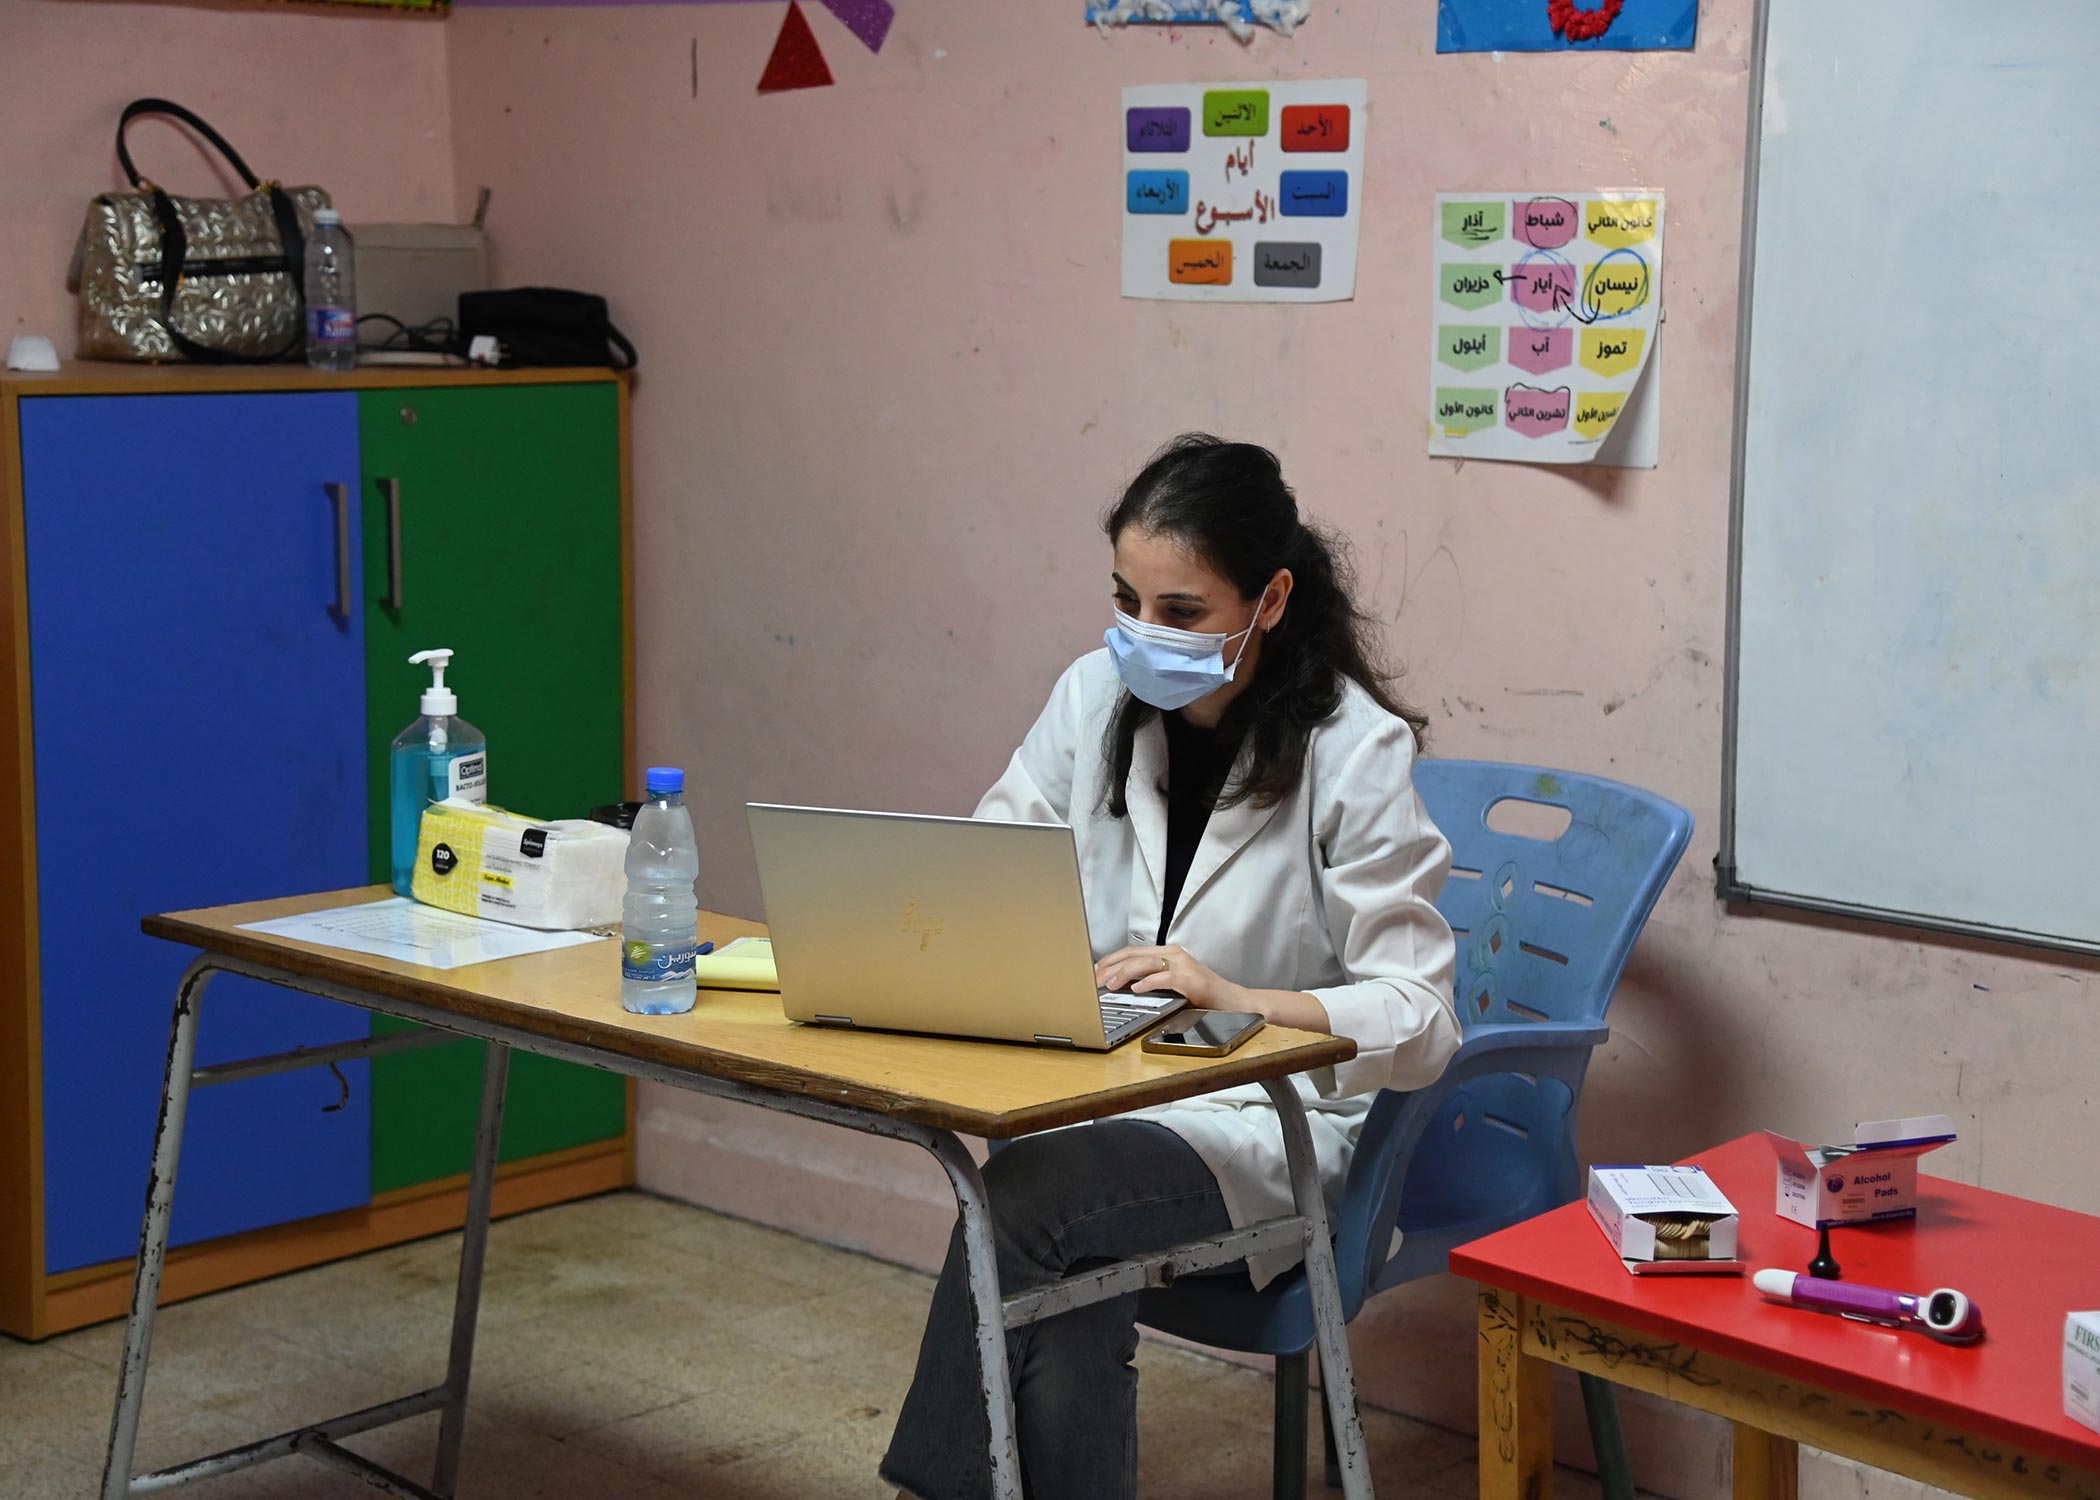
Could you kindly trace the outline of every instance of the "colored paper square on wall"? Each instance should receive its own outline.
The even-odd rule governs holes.
[[[1254,254],[1254,282],[1256,286],[1275,287],[1317,288],[1320,284],[1322,246],[1315,242],[1265,242],[1256,243]]]
[[[1594,441],[1601,438],[1618,419],[1626,403],[1628,393],[1615,391],[1586,393],[1579,397],[1575,408],[1574,421],[1577,432],[1586,439]]]
[[[1463,371],[1473,371],[1495,363],[1499,360],[1500,329],[1485,325],[1440,325],[1437,337],[1438,358],[1441,363]]]
[[[1574,349],[1574,331],[1569,328],[1542,329],[1527,327],[1513,327],[1508,330],[1507,360],[1512,366],[1535,375],[1543,375],[1565,367],[1572,361]]]
[[[1180,285],[1230,285],[1233,273],[1233,248],[1230,241],[1205,239],[1173,239],[1169,246],[1169,280]]]
[[[1644,305],[1648,298],[1651,280],[1647,262],[1636,250],[1612,252],[1586,271],[1582,291],[1583,306],[1587,315],[1595,319],[1612,319],[1624,317]]]
[[[1209,136],[1264,137],[1269,131],[1269,94],[1267,90],[1208,90],[1203,97],[1204,135]]]
[[[1126,211],[1133,214],[1164,214],[1177,215],[1187,213],[1190,207],[1189,174],[1184,170],[1132,170],[1127,175]]]
[[[1286,171],[1281,174],[1279,186],[1280,213],[1287,217],[1344,217],[1349,211],[1349,175],[1342,171]]]
[[[1585,206],[1584,221],[1585,231],[1591,240],[1608,248],[1626,248],[1652,240],[1656,230],[1657,205],[1653,199],[1597,200]]]
[[[1583,331],[1581,359],[1583,367],[1605,376],[1616,377],[1638,370],[1645,355],[1646,330],[1632,327],[1612,327],[1605,329],[1591,329]]]
[[[1442,236],[1445,241],[1467,248],[1489,245],[1503,238],[1506,204],[1499,200],[1489,201],[1451,202],[1443,204],[1440,211]]]
[[[1439,288],[1441,301],[1462,309],[1476,310],[1500,301],[1502,297],[1501,283],[1493,266],[1449,262],[1439,267]]]
[[[1698,12],[1697,0],[1626,0],[1614,9],[1603,0],[1579,0],[1564,13],[1544,0],[1439,0],[1437,51],[1441,53],[1500,51],[1610,51],[1690,49],[1694,45]]]
[[[1505,392],[1505,416],[1508,427],[1528,438],[1540,438],[1566,430],[1568,423],[1573,393],[1567,388],[1544,389],[1517,382]]]
[[[1542,252],[1529,257],[1511,268],[1506,278],[1513,302],[1520,308],[1534,314],[1566,320],[1567,310],[1575,295],[1576,273],[1573,265],[1557,256]]]
[[[1126,110],[1126,150],[1133,153],[1186,153],[1191,144],[1191,111],[1185,107],[1134,107]]]
[[[1282,128],[1282,149],[1287,152],[1347,152],[1350,138],[1350,109],[1345,105],[1295,105],[1284,107],[1281,112]]]
[[[1495,425],[1499,412],[1498,394],[1494,389],[1478,388],[1438,387],[1434,393],[1435,424],[1446,433],[1461,434],[1479,431]]]

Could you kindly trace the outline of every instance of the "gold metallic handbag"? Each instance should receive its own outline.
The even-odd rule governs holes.
[[[184,359],[220,363],[259,363],[282,359],[301,350],[305,339],[304,248],[315,210],[331,204],[320,187],[285,188],[259,180],[227,142],[196,114],[166,100],[147,98],[126,106],[117,129],[117,153],[134,193],[106,193],[93,198],[68,277],[69,288],[79,294],[78,357],[141,361]],[[142,113],[178,118],[214,145],[253,191],[236,199],[180,198],[169,195],[135,169],[125,141],[126,127]]]

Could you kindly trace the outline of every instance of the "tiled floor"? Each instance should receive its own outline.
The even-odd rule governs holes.
[[[461,1500],[673,1500],[810,1500],[814,1497],[884,1497],[874,1472],[916,1351],[931,1280],[922,1275],[640,1193],[621,1193],[503,1221],[493,1226],[460,1491]],[[433,1384],[442,1374],[458,1241],[451,1235],[174,1306],[160,1315],[139,1455],[141,1469],[177,1461]],[[1267,1375],[1151,1343],[1141,1352],[1141,1494],[1161,1500],[1255,1500],[1268,1494],[1271,1389]],[[123,1329],[112,1323],[31,1346],[0,1337],[0,1497],[87,1500],[96,1494]],[[1375,1474],[1387,1493],[1458,1497],[1476,1492],[1471,1440],[1387,1413],[1366,1413]],[[353,1500],[374,1491],[294,1457],[182,1491],[201,1500]],[[351,1440],[349,1445],[418,1479],[427,1479],[438,1419],[432,1415]],[[1558,1494],[1591,1500],[1595,1481],[1563,1470]]]

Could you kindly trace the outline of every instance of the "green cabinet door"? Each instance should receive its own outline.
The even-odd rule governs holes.
[[[490,802],[537,817],[574,817],[625,795],[624,596],[617,389],[610,383],[371,390],[360,394],[372,880],[390,879],[388,746],[415,717],[429,671],[406,660],[422,648],[451,647],[456,654],[448,677],[464,718],[488,737]],[[372,1192],[379,1194],[468,1170],[482,1049],[464,1042],[376,1058],[372,1062]],[[509,1160],[617,1137],[626,1129],[625,1082],[615,1075],[518,1053],[511,1067],[500,1156]],[[374,1018],[375,1032],[404,1025]]]

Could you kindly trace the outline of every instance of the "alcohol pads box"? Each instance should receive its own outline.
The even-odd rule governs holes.
[[[2066,1318],[2063,1363],[2063,1402],[2065,1416],[2100,1431],[2100,1311],[2070,1312]]]
[[[1701,1169],[1695,1166],[1615,1166],[1590,1169],[1587,1201],[1590,1213],[1628,1270],[1634,1274],[1742,1274],[1742,1265],[1736,1258],[1739,1219],[1735,1209]]]
[[[1812,1147],[1772,1131],[1764,1132],[1778,1159],[1777,1208],[1778,1215],[1811,1228],[1916,1217],[1917,1157],[1957,1138],[1950,1116],[1937,1115],[1857,1124],[1854,1144]]]

